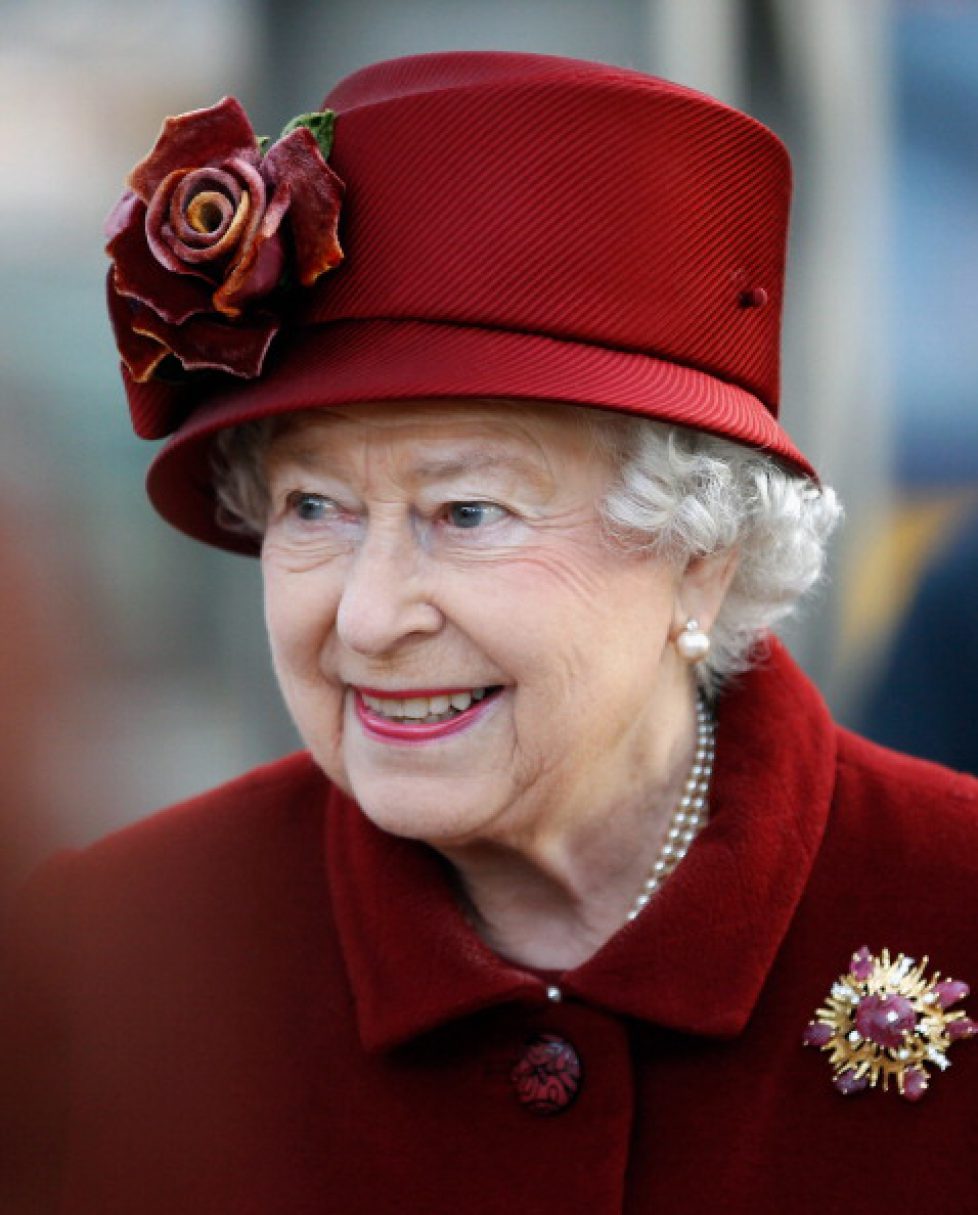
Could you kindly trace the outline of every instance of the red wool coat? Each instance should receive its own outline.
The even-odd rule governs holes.
[[[803,1029],[858,946],[904,951],[955,977],[978,982],[978,781],[874,747],[836,728],[815,691],[781,649],[722,698],[711,823],[647,910],[583,966],[560,977],[561,1001],[548,998],[546,981],[495,958],[473,935],[457,905],[445,865],[425,847],[380,834],[302,755],[288,758],[48,865],[21,901],[7,977],[4,1160],[5,1211],[97,1215],[369,1215],[398,1210],[434,1215],[715,1212],[796,1213],[978,1210],[978,1040],[955,1043],[950,1066],[917,1104],[877,1089],[845,1098],[833,1088],[826,1056],[799,1043]],[[577,1100],[548,1117],[520,1103],[512,1078],[530,1037],[543,1031],[573,1046],[582,1068]]]

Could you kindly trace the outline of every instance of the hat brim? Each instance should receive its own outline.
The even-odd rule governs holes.
[[[806,477],[816,473],[761,401],[748,391],[705,372],[639,352],[614,349],[559,338],[445,322],[391,320],[340,321],[298,333],[259,379],[240,383],[210,396],[171,438],[150,466],[146,485],[153,504],[168,522],[192,537],[223,549],[255,555],[261,547],[254,540],[227,530],[218,523],[209,462],[210,439],[216,432],[245,422],[286,413],[375,401],[491,397],[552,401],[621,411],[712,433],[764,450]]]

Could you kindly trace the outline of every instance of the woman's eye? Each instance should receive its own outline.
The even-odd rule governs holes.
[[[446,509],[446,517],[451,526],[462,529],[473,529],[498,520],[505,514],[504,508],[492,503],[484,502],[458,502],[449,504]]]
[[[298,491],[287,495],[286,504],[289,512],[302,521],[317,522],[333,517],[336,513],[336,504],[330,499],[318,494]]]

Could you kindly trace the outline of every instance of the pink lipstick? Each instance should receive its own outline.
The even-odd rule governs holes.
[[[482,718],[496,700],[501,688],[490,689],[481,700],[473,702],[469,708],[458,712],[451,718],[443,721],[427,723],[407,720],[394,720],[376,712],[367,705],[363,698],[363,693],[383,699],[405,699],[405,694],[395,698],[378,690],[354,688],[354,706],[358,719],[366,734],[381,741],[405,744],[425,743],[444,738],[469,728]],[[430,697],[468,691],[468,688],[422,690],[410,689],[410,697]]]

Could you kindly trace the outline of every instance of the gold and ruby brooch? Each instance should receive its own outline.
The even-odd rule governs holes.
[[[978,1034],[978,1025],[962,1009],[953,1007],[970,994],[968,983],[940,976],[940,971],[926,977],[927,957],[918,963],[900,952],[893,961],[885,948],[877,958],[865,945],[852,954],[849,970],[833,984],[827,1000],[804,1030],[803,1044],[827,1051],[836,1089],[846,1096],[880,1085],[886,1092],[892,1079],[902,1097],[917,1102],[928,1089],[931,1067],[943,1072],[951,1064],[946,1054],[952,1043]]]

